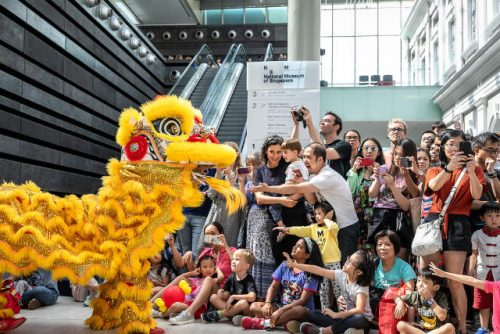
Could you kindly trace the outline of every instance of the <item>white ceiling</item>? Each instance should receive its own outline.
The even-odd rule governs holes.
[[[196,17],[194,8],[192,7],[197,5],[197,1],[183,0],[119,0],[126,4],[142,24],[147,25],[187,25],[191,24],[195,25],[199,23]]]

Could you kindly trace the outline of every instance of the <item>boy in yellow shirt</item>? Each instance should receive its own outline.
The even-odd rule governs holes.
[[[334,209],[326,202],[317,202],[314,207],[316,223],[306,226],[284,227],[276,227],[274,229],[284,233],[304,238],[308,237],[314,240],[319,246],[324,264],[325,269],[332,270],[341,270],[341,253],[339,247],[337,238],[339,227],[335,222],[329,219],[325,218],[326,214]],[[330,284],[336,297],[340,296],[340,288],[336,282],[324,277],[320,287],[320,299],[322,308],[330,308],[329,298],[328,298]]]

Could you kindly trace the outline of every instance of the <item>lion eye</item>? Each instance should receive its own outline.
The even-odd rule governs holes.
[[[153,122],[153,124],[157,130],[158,132],[169,135],[174,136],[178,136],[182,134],[181,126],[179,120],[178,120],[174,118],[163,118],[165,119],[158,120]]]

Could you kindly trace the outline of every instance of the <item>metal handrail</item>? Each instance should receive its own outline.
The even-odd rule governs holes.
[[[208,45],[204,44],[192,59],[186,67],[181,75],[169,92],[169,95],[176,95],[181,96],[185,88],[190,82],[192,78],[194,73],[198,70],[199,65],[205,63],[210,67],[215,66],[220,67],[215,60],[215,57]],[[202,78],[199,76],[198,81]]]
[[[233,56],[237,48],[237,44],[232,44],[224,59],[224,60],[211,83],[209,87],[207,92],[206,97],[199,108],[203,115],[204,121],[206,124],[205,117],[206,111],[209,110],[210,106],[213,105],[213,101],[220,92],[220,87],[223,83],[231,64],[233,60]]]
[[[274,56],[272,43],[269,43],[267,46],[264,58],[264,61],[272,61],[274,60]]]
[[[247,57],[244,45],[240,44],[234,50],[232,54],[227,55],[225,61],[226,64],[221,67],[221,74],[217,79],[212,82],[211,88],[213,87],[216,94],[207,97],[200,108],[202,111],[205,124],[208,124],[214,127],[217,132],[228,104],[233,93],[237,82],[243,68],[246,65]]]

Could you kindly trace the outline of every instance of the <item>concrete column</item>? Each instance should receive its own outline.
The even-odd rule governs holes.
[[[474,133],[477,134],[488,130],[487,109],[487,105],[488,101],[486,98],[482,97],[475,103],[477,120],[476,129],[478,131]]]
[[[288,3],[288,54],[288,60],[293,61],[320,61],[320,11],[321,5],[320,0],[289,0]]]

